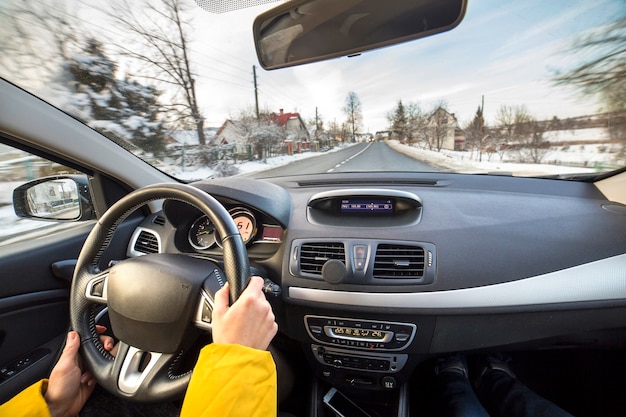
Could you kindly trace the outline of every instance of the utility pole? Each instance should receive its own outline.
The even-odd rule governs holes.
[[[254,87],[255,101],[256,117],[258,121],[260,117],[259,113],[258,94],[257,78],[256,71],[256,65],[253,65],[253,77]]]
[[[484,95],[482,95],[481,104],[481,109],[479,121],[479,133],[480,137],[479,148],[479,162],[482,162],[482,155],[484,136]]]
[[[318,108],[316,105],[315,112],[315,137],[317,141],[319,137],[319,123],[318,112]]]

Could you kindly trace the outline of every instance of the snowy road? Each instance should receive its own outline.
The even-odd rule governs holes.
[[[393,150],[385,142],[372,142],[368,143],[360,143],[342,150],[307,159],[299,160],[288,165],[265,171],[261,173],[251,174],[257,177],[268,177],[323,173],[342,172],[370,172],[375,171],[379,172],[398,171],[427,172],[438,171],[434,167]]]

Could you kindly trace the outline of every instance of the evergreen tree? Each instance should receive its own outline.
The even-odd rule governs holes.
[[[479,105],[473,119],[465,126],[466,144],[466,148],[472,149],[472,151],[477,150],[479,154],[479,161],[482,161],[482,155],[485,145],[484,141],[485,133],[485,125],[482,108]]]
[[[121,80],[116,78],[117,65],[106,56],[100,43],[94,39],[90,39],[81,53],[72,55],[67,64],[67,69],[72,79],[74,94],[72,105],[80,107],[85,114],[89,125],[127,148],[137,147],[157,155],[164,150],[164,131],[162,122],[158,118],[158,92],[154,87],[145,86],[134,80]]]
[[[406,115],[403,104],[401,100],[399,100],[396,108],[391,118],[391,129],[393,133],[394,138],[402,142],[409,137],[409,127]]]

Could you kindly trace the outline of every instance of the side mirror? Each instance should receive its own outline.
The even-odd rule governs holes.
[[[14,210],[17,216],[23,218],[54,221],[75,221],[90,220],[95,218],[95,212],[92,205],[87,176],[83,175],[64,175],[58,176],[41,178],[22,185],[15,189],[13,193],[13,202]]]
[[[370,50],[433,35],[456,27],[464,17],[468,0],[291,0],[258,16],[253,25],[255,44],[259,61],[264,69],[274,69],[329,59],[334,57],[355,55]]]

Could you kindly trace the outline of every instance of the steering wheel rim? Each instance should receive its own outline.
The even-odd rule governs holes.
[[[116,357],[108,353],[100,342],[95,327],[95,317],[99,304],[108,304],[112,301],[104,298],[105,302],[96,302],[88,296],[93,282],[99,279],[106,283],[109,278],[109,272],[113,272],[117,265],[101,271],[98,265],[118,226],[133,212],[149,202],[159,200],[178,200],[192,205],[210,218],[221,237],[224,257],[224,274],[229,285],[231,301],[235,302],[249,281],[250,271],[246,248],[238,229],[227,210],[213,197],[201,190],[189,185],[170,183],[148,186],[130,193],[112,206],[98,221],[87,238],[77,260],[70,296],[70,319],[72,327],[81,335],[83,361],[102,386],[115,395],[139,401],[159,401],[179,397],[183,394],[189,382],[191,372],[176,376],[169,372],[180,358],[180,352],[147,352],[121,340]],[[194,301],[201,297],[198,284],[203,278],[197,272],[192,290],[196,292]],[[140,366],[137,362],[144,360],[144,369],[139,373],[127,370],[128,366]],[[132,381],[133,388],[126,387],[128,379]],[[139,258],[158,257],[156,253]],[[191,320],[187,320],[187,328],[192,328]],[[214,274],[216,266],[210,263]],[[136,358],[143,357],[149,356],[147,360]],[[122,377],[122,372],[127,372],[126,377]],[[193,258],[193,262],[198,262],[198,258]]]

